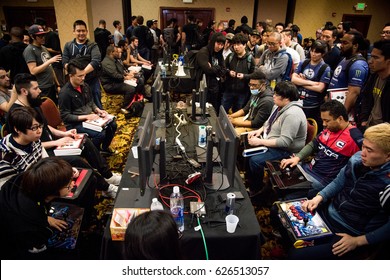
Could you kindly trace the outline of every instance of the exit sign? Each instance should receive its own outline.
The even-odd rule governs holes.
[[[364,11],[366,7],[366,4],[364,3],[358,3],[355,5],[355,9],[360,11]]]

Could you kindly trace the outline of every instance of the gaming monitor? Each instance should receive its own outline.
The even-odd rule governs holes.
[[[160,74],[158,74],[156,79],[153,84],[151,89],[153,105],[153,113],[154,125],[158,127],[167,127],[169,126],[171,122],[170,115],[170,102],[169,93],[164,93],[164,85],[162,80]],[[162,105],[165,100],[164,113],[164,117],[162,118],[160,114],[161,106]]]
[[[141,197],[145,194],[145,190],[148,183],[148,179],[151,174],[152,169],[154,160],[154,149],[156,141],[155,137],[156,133],[155,128],[152,122],[152,116],[151,112],[147,112],[147,116],[143,125],[140,129],[139,141],[137,147],[138,156],[139,176],[139,184]]]
[[[234,181],[236,168],[237,152],[239,144],[239,138],[233,126],[230,121],[226,112],[221,105],[218,117],[214,129],[216,133],[216,141],[213,141],[209,136],[207,146],[206,173],[205,182],[207,187],[216,190],[223,190],[234,186]],[[217,147],[221,161],[223,172],[221,173],[214,173],[211,171],[213,168],[213,154],[212,150],[214,142],[217,142]]]

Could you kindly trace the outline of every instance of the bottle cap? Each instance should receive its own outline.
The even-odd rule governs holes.
[[[157,198],[153,198],[152,201],[153,202],[157,202],[158,201]]]
[[[233,193],[229,193],[228,192],[227,197],[231,199],[235,199],[236,195]]]
[[[180,191],[179,186],[174,186],[173,191],[175,193],[179,193]]]

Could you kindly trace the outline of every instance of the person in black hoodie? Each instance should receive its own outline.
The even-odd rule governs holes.
[[[23,52],[27,45],[23,41],[24,36],[22,28],[18,27],[12,27],[10,31],[11,39],[11,43],[1,48],[0,53],[0,66],[4,68],[6,71],[10,71],[11,84],[13,84],[15,75],[19,73],[30,73],[29,69],[23,56]]]
[[[248,39],[246,35],[239,33],[233,37],[232,41],[234,53],[229,54],[225,61],[226,68],[230,72],[226,75],[225,90],[222,99],[222,105],[227,113],[231,107],[233,112],[235,112],[243,108],[249,99],[250,95],[250,91],[248,83],[250,78],[250,74],[254,72],[255,66],[255,59],[245,50]]]
[[[70,164],[61,159],[54,157],[50,157],[42,159],[36,163],[28,170],[12,178],[3,185],[0,191],[0,206],[1,236],[1,259],[51,259],[53,256],[48,246],[48,239],[53,235],[53,229],[61,231],[67,228],[67,222],[53,218],[48,216],[49,205],[52,200],[58,197],[62,197],[67,195],[72,185],[73,170]]]
[[[221,103],[221,98],[220,83],[221,79],[225,74],[225,69],[223,57],[222,53],[224,45],[226,40],[225,36],[221,33],[216,33],[212,35],[212,36],[208,45],[200,49],[196,56],[196,60],[199,67],[206,76],[207,90],[207,102],[211,103],[217,112],[217,114]]]

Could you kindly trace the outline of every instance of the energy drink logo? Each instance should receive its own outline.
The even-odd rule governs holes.
[[[360,77],[362,73],[362,71],[360,70],[355,70],[355,78],[360,78]]]

